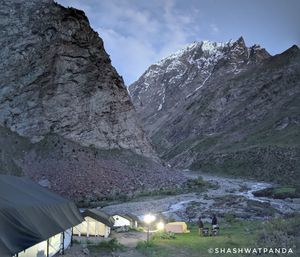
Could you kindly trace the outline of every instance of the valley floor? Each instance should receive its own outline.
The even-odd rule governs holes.
[[[195,224],[189,223],[190,233],[184,234],[176,234],[174,238],[162,238],[162,234],[154,234],[149,244],[145,244],[142,240],[145,240],[145,233],[141,232],[137,232],[113,234],[111,238],[117,238],[122,244],[119,248],[111,249],[107,245],[101,244],[101,239],[88,243],[87,245],[77,244],[67,251],[66,257],[160,257],[215,257],[219,256],[228,257],[234,257],[257,256],[257,254],[223,254],[217,253],[217,251],[226,250],[234,251],[234,249],[242,249],[243,252],[253,248],[257,249],[265,247],[269,249],[282,248],[290,249],[293,251],[287,256],[299,256],[299,231],[294,231],[297,238],[291,238],[289,243],[284,242],[282,238],[272,239],[273,235],[279,236],[279,231],[284,232],[286,225],[288,221],[279,224],[277,221],[271,222],[272,226],[257,220],[255,221],[240,221],[233,220],[229,221],[225,221],[220,224],[220,235],[214,237],[210,236],[206,237],[200,237],[197,228]],[[268,257],[273,256],[284,256],[286,255],[263,254],[262,256]],[[262,236],[269,236],[269,238],[260,240]],[[292,222],[299,222],[300,216]],[[135,237],[135,240],[129,240]],[[209,227],[209,224],[204,225]],[[275,241],[269,241],[270,239]]]
[[[191,179],[197,179],[199,175],[205,181],[215,185],[204,192],[193,192],[176,195],[163,195],[143,197],[127,202],[109,205],[101,209],[108,213],[121,212],[131,213],[141,217],[147,213],[161,214],[177,221],[182,220],[188,222],[190,233],[176,235],[175,239],[163,239],[159,234],[154,236],[149,246],[144,243],[146,236],[145,232],[113,233],[109,239],[104,240],[108,243],[102,244],[103,239],[89,242],[85,244],[76,244],[67,251],[66,257],[81,257],[85,256],[96,257],[199,257],[229,256],[242,257],[256,255],[240,254],[214,254],[208,252],[210,248],[214,248],[261,247],[284,247],[292,244],[294,252],[299,246],[300,214],[300,199],[295,198],[282,200],[263,197],[255,197],[252,192],[274,186],[269,183],[206,174],[187,171],[182,171],[183,175]],[[212,213],[216,213],[221,224],[220,235],[216,237],[199,237],[196,222],[200,214],[209,228],[210,217]],[[116,238],[115,246],[110,242],[111,238]],[[288,256],[299,256],[299,252]],[[265,254],[261,256],[275,256],[272,254]]]

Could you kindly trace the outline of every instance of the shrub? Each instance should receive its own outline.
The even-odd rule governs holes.
[[[280,199],[291,198],[298,197],[298,196],[296,192],[296,188],[292,187],[283,187],[279,188],[275,188],[274,191],[274,198],[276,199]]]
[[[137,244],[136,248],[139,250],[143,250],[154,246],[154,241],[155,240],[151,239],[148,241],[139,241]]]
[[[87,241],[88,247],[92,250],[105,250],[114,251],[122,249],[123,247],[118,241],[116,238],[114,238],[108,241],[102,241],[98,243],[88,242]]]
[[[187,186],[187,187],[191,188],[200,186],[204,186],[208,183],[207,182],[206,183],[200,175],[199,177],[195,179],[191,179],[187,180],[186,184]]]
[[[298,213],[286,219],[274,219],[267,222],[263,225],[261,234],[260,232],[257,239],[259,246],[264,247],[276,248],[281,247],[297,249],[295,247],[299,248],[300,224],[300,214]]]
[[[159,232],[155,233],[153,237],[152,236],[153,240],[157,239],[170,240],[176,239],[176,235],[174,233],[170,232]]]
[[[232,213],[227,213],[224,215],[224,219],[226,223],[233,223],[235,220],[235,215]]]
[[[295,187],[285,186],[286,187],[268,188],[253,192],[253,195],[257,197],[269,197],[277,199],[294,198],[299,197],[299,193],[297,191]]]

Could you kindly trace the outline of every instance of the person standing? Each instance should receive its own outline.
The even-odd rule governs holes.
[[[212,227],[213,230],[215,228],[218,227],[218,223],[217,218],[215,214],[213,214],[212,219],[212,223],[211,221]]]
[[[197,223],[199,231],[199,233],[200,236],[203,236],[203,231],[204,225],[200,216]]]
[[[212,223],[211,221],[212,226],[211,235],[215,235],[214,236],[218,235],[219,229],[218,221],[216,216],[214,213],[212,217]]]

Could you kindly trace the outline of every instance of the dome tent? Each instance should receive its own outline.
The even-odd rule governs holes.
[[[190,232],[187,227],[187,224],[184,222],[170,222],[172,223],[167,223],[165,226],[165,230],[166,232],[179,233],[188,233]]]

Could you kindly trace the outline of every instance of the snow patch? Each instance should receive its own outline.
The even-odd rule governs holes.
[[[201,46],[202,51],[211,54],[221,53],[222,49],[226,47],[231,47],[235,41],[231,40],[227,42],[214,42],[206,40],[198,42],[197,42],[195,42],[187,45],[182,49],[164,58],[155,64],[156,66],[160,66],[165,65],[166,62],[181,58],[185,53],[190,52],[196,48],[200,48]]]
[[[163,88],[162,96],[163,94],[162,99],[162,100],[160,104],[159,105],[158,109],[156,110],[160,111],[162,109],[163,105],[165,102],[165,88]]]
[[[196,92],[201,88],[203,87],[207,80],[211,77],[212,73],[209,73],[209,74],[204,80],[200,86],[196,88],[193,92],[187,95],[186,98],[188,98],[194,94],[196,93],[194,92]]]

